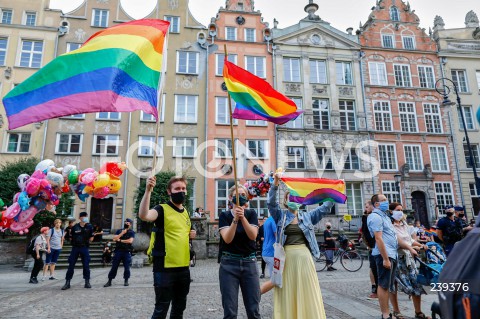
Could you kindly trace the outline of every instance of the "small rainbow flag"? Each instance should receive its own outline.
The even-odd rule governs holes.
[[[266,81],[239,67],[225,59],[224,66],[223,75],[228,91],[233,99],[236,103],[236,107],[233,114],[233,118],[248,120],[265,120],[281,125],[293,120],[303,113],[303,111],[297,111],[297,107],[293,101],[272,88]]]
[[[305,205],[311,205],[320,203],[326,201],[333,201],[342,204],[346,203],[347,198],[346,194],[346,189],[344,181],[340,180],[334,180],[318,178],[290,178],[282,177],[281,179],[288,188],[290,192],[289,201],[290,201]]]
[[[54,118],[82,113],[105,112],[131,112],[139,109],[158,118],[157,107],[157,91],[162,70],[165,41],[170,22],[154,19],[143,19],[120,24],[96,33],[79,49],[59,56],[8,93],[3,100],[9,123],[9,129],[14,129],[32,123]]]

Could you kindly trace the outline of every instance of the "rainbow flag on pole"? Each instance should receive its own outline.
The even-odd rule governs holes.
[[[32,123],[54,118],[82,113],[105,112],[131,112],[139,109],[158,118],[157,108],[158,88],[163,68],[165,40],[168,32],[169,22],[155,19],[143,19],[120,24],[96,33],[79,49],[59,56],[8,93],[3,100],[9,123],[9,129],[14,129]]]
[[[303,111],[297,111],[297,107],[293,101],[272,88],[271,85],[262,79],[239,67],[225,59],[224,64],[223,76],[229,93],[236,103],[236,107],[233,114],[233,118],[248,120],[265,120],[281,125],[293,120],[303,113]]]
[[[282,177],[281,180],[283,181],[290,191],[289,200],[290,201],[305,205],[311,205],[320,203],[326,201],[331,201],[342,204],[346,203],[347,200],[345,183],[341,180],[334,180],[318,178],[290,178]]]

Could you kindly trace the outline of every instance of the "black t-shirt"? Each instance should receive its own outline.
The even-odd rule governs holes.
[[[241,222],[239,221],[237,226],[235,235],[231,243],[228,244],[223,241],[221,248],[223,252],[228,252],[233,254],[237,254],[245,256],[255,253],[256,249],[256,245],[255,240],[249,239]],[[232,223],[234,217],[230,211],[222,211],[219,217],[219,230],[225,227],[229,227]],[[258,226],[258,220],[256,211],[252,209],[245,209],[245,217],[251,225]]]
[[[90,242],[90,238],[93,237],[93,228],[91,224],[87,224],[83,227],[82,228],[79,222],[78,224],[74,225],[71,232],[72,236],[72,246],[77,247],[88,247]]]
[[[333,238],[333,235],[331,231],[329,230],[325,230],[324,233],[324,240],[327,247],[328,248],[335,248],[335,240],[331,239],[332,240],[327,240],[327,238]]]
[[[132,244],[129,244],[120,242],[116,242],[116,244],[115,249],[121,251],[132,251]],[[127,240],[131,238],[135,238],[135,233],[133,230],[129,229],[127,232],[120,237],[120,240]],[[120,229],[116,231],[115,235],[119,235],[123,230]]]
[[[362,216],[362,234],[366,241],[367,246],[372,249],[375,247],[375,239],[371,234],[368,228],[367,220],[368,216],[366,214]]]

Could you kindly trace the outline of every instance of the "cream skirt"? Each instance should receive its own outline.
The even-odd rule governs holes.
[[[306,245],[289,245],[284,247],[286,254],[285,263],[282,280],[283,288],[274,287],[274,319],[326,319],[323,301],[312,255]]]

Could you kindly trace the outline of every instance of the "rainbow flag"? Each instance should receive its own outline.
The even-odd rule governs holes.
[[[153,19],[143,19],[120,24],[98,32],[88,39],[84,45],[76,50],[59,56],[8,93],[3,100],[9,123],[9,129],[14,129],[32,123],[59,117],[83,113],[106,112],[131,112],[139,109],[158,118],[157,107],[157,91],[162,71],[165,41],[170,22]]]
[[[265,120],[281,125],[293,120],[303,113],[303,111],[297,111],[297,107],[293,101],[272,88],[267,82],[262,79],[239,67],[225,59],[224,64],[223,76],[229,93],[236,103],[236,107],[233,114],[233,118],[248,120]]]
[[[289,200],[290,201],[306,205],[311,205],[320,203],[326,201],[333,201],[342,204],[346,203],[347,198],[345,194],[346,192],[345,182],[341,180],[334,180],[318,178],[290,178],[282,177],[281,179],[290,191]]]

